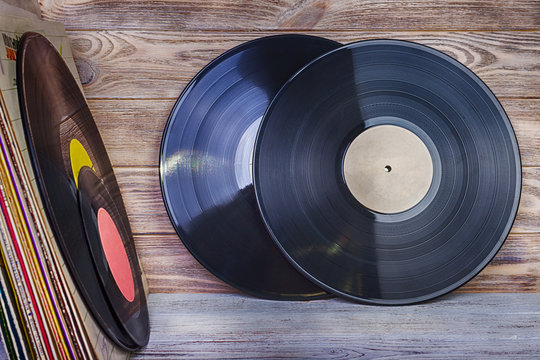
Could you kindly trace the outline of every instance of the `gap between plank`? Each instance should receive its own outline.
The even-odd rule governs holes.
[[[401,32],[406,33],[410,32],[419,33],[437,32],[460,33],[473,33],[514,32],[519,32],[528,33],[540,31],[540,28],[530,29],[509,29],[505,28],[495,29],[490,28],[480,29],[446,29],[442,28],[422,29],[383,29],[361,28],[325,29],[192,29],[174,29],[144,28],[140,29],[128,27],[129,28],[99,28],[91,29],[66,28],[66,32],[87,32],[110,31],[156,32],[174,32],[197,33],[223,33],[236,34],[269,33],[320,33],[325,32],[329,33],[356,32],[367,32],[374,33],[379,32],[384,33],[393,32],[397,33]]]

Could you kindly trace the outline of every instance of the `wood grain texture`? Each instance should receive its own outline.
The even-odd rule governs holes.
[[[239,292],[223,282],[204,269],[189,253],[175,234],[161,234],[159,235],[137,235],[135,239],[138,252],[152,293],[234,293]],[[468,283],[459,289],[458,292],[540,292],[540,244],[538,240],[540,234],[511,234],[497,255],[485,269]]]
[[[89,105],[106,147],[113,166],[118,167],[157,167],[159,159],[159,151],[162,134],[170,111],[177,99],[130,99],[126,100],[110,99],[89,99]],[[540,166],[540,146],[537,141],[540,137],[540,99],[512,99],[502,98],[501,102],[514,128],[519,144],[523,166]]]
[[[234,292],[234,290],[203,269],[184,247],[173,229],[164,207],[159,187],[158,170],[153,167],[142,168],[118,167],[115,170],[124,199],[133,230],[136,234],[136,245],[147,276],[151,292]],[[517,217],[511,233],[504,246],[494,260],[474,279],[459,290],[463,292],[540,292],[540,232],[538,228],[538,217],[540,205],[540,167],[528,167],[523,169],[523,193]]]
[[[183,245],[176,233],[169,234],[135,235],[135,242],[140,259],[145,272],[151,293],[237,293],[238,291],[215,277],[201,265],[195,259]]]
[[[225,51],[246,41],[271,34],[266,32],[234,33],[230,32],[190,33],[175,31],[162,32],[148,31],[70,31],[69,35],[74,55],[85,89],[85,94],[90,98],[176,98],[191,78],[209,62]],[[479,33],[419,32],[326,32],[315,31],[307,34],[322,36],[344,43],[376,38],[391,38],[414,41],[441,50],[469,67],[501,98],[514,97],[526,98],[537,97],[540,93],[540,46],[540,32],[483,32]]]
[[[535,358],[540,354],[540,5],[537,0],[435,0],[431,1],[343,0],[218,0],[204,1],[182,0],[40,0],[43,18],[66,24],[79,72],[92,110],[115,169],[135,235],[136,246],[152,292],[149,300],[152,328],[150,344],[133,357],[141,359],[170,358],[222,359],[283,358],[457,358]],[[440,299],[425,304],[405,307],[378,307],[358,305],[339,300],[292,303],[259,300],[242,295],[210,274],[189,254],[172,228],[161,198],[157,166],[162,130],[176,98],[192,77],[216,56],[245,41],[267,35],[298,32],[327,37],[344,43],[372,38],[394,38],[415,41],[443,51],[473,69],[500,99],[516,131],[523,161],[523,193],[516,222],[508,239],[493,261],[476,277],[457,291]]]
[[[164,207],[159,182],[158,168],[152,167],[145,168],[133,167],[116,167],[115,172],[124,200],[133,231],[137,234],[165,234],[172,233],[173,229]],[[521,200],[516,220],[512,229],[513,233],[540,233],[538,218],[540,206],[540,167],[524,167],[522,172],[523,176],[523,184]]]
[[[457,0],[453,1],[439,0],[426,1],[418,0],[406,0],[397,2],[381,0],[366,0],[362,1],[348,0],[304,0],[300,1],[288,0],[242,0],[199,1],[187,0],[148,0],[144,1],[128,0],[121,1],[109,0],[41,0],[42,8],[42,15],[45,19],[64,22],[68,28],[87,29],[148,29],[171,30],[189,29],[194,30],[259,30],[282,29],[305,30],[316,29],[329,31],[344,30],[398,29],[402,30],[419,29],[427,30],[440,29],[446,30],[465,29],[499,30],[514,29],[538,29],[540,26],[538,2],[533,0]]]
[[[152,332],[149,345],[139,354],[134,354],[133,359],[177,358],[190,359],[355,359],[363,358],[406,359],[477,359],[523,359],[537,357],[540,351],[540,294],[452,294],[428,303],[404,307],[379,307],[355,304],[336,299],[305,302],[285,302],[262,300],[240,295],[150,294],[149,301]]]

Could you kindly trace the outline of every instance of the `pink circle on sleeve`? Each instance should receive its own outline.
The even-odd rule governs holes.
[[[130,302],[134,300],[134,285],[132,272],[123,242],[115,224],[108,212],[101,207],[98,211],[98,227],[103,249],[110,269],[117,285],[124,297]]]

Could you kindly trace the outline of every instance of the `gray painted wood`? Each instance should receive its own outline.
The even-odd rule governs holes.
[[[8,13],[11,15],[28,16],[30,13],[38,17],[41,15],[38,0],[0,0],[0,11],[3,13]]]
[[[300,358],[335,359],[377,358],[392,359],[419,358],[512,358],[540,358],[540,293],[505,294],[495,293],[473,294],[455,293],[425,304],[396,307],[387,307],[360,305],[337,299],[302,302],[283,302],[262,300],[236,294],[151,294],[149,298],[152,331],[149,345],[141,351],[133,355],[132,359],[176,358],[199,359],[277,359]]]

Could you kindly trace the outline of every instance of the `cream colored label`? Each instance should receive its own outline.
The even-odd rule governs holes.
[[[409,209],[416,205],[427,194],[433,178],[433,163],[429,151],[420,138],[410,131],[399,126],[389,125],[379,125],[367,129],[353,140],[346,152],[343,165],[343,172],[347,186],[355,198],[366,207],[374,211],[387,214],[401,212]]]

